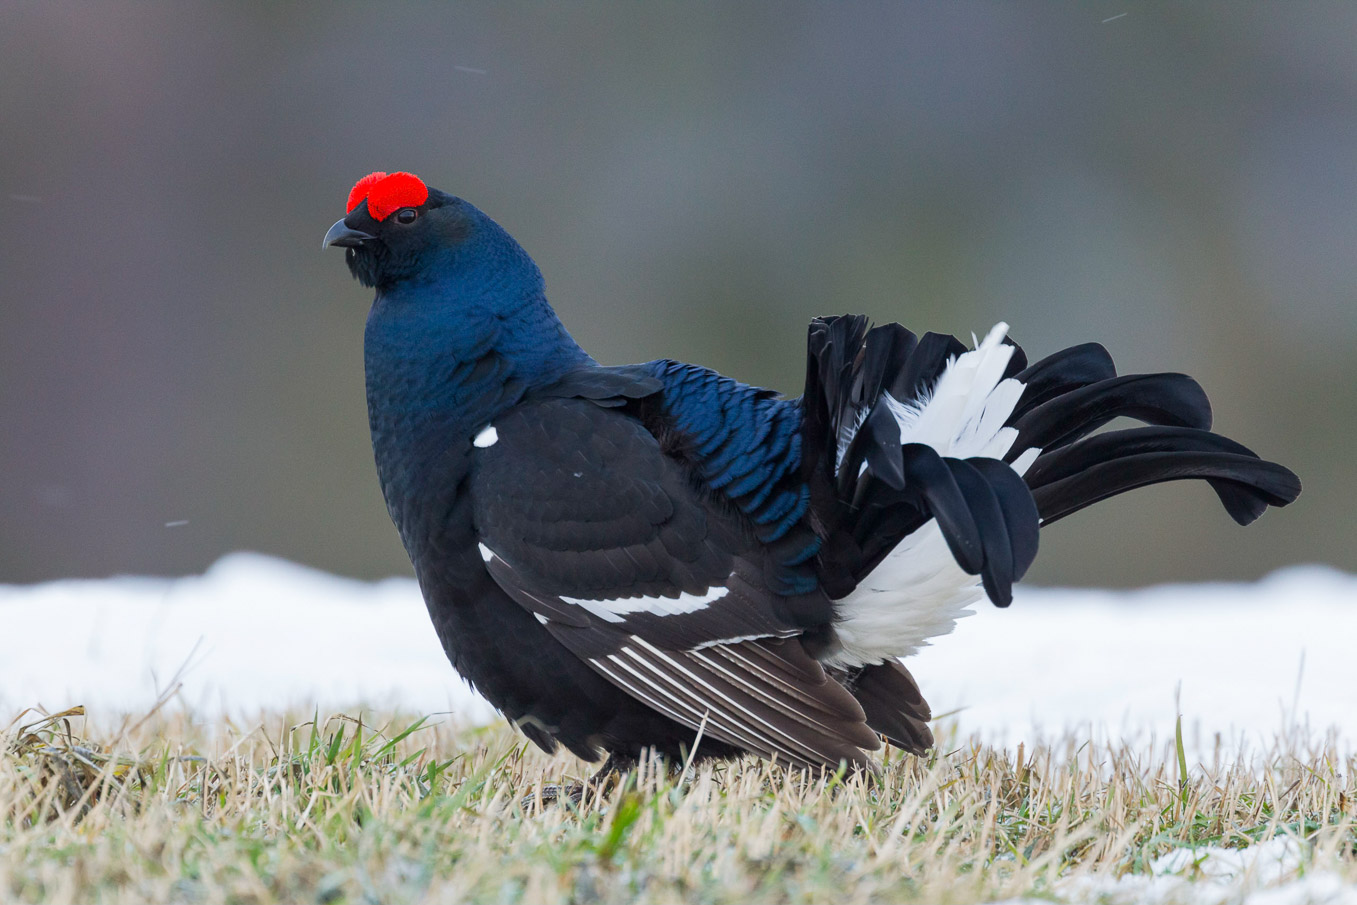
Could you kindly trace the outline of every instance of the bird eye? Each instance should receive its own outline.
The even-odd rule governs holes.
[[[396,213],[396,220],[402,224],[409,224],[414,222],[419,216],[419,212],[413,208],[404,208]]]

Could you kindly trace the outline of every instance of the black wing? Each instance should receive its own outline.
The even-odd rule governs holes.
[[[635,418],[579,398],[547,398],[526,402],[500,417],[479,436],[471,489],[480,552],[493,579],[582,660],[629,694],[680,723],[762,755],[802,766],[866,761],[862,750],[879,746],[859,704],[807,652],[798,635],[823,630],[832,617],[831,602],[820,592],[787,598],[770,591],[768,577],[774,566],[739,513],[701,488],[682,463],[664,454],[656,438]]]

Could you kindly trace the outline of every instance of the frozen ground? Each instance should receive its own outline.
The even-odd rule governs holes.
[[[1129,592],[1022,588],[1007,612],[986,605],[909,664],[938,715],[952,713],[958,729],[1011,745],[1074,733],[1141,743],[1171,739],[1179,700],[1191,755],[1209,760],[1215,732],[1226,739],[1227,752],[1267,749],[1279,730],[1300,726],[1312,735],[1333,732],[1343,750],[1357,747],[1357,700],[1352,681],[1357,635],[1357,578],[1320,567],[1286,569],[1258,583],[1167,586]],[[425,713],[447,712],[464,721],[487,720],[494,713],[454,675],[435,639],[414,582],[403,578],[365,584],[267,557],[243,553],[225,557],[203,575],[178,579],[123,578],[0,587],[0,728],[21,708],[40,704],[50,711],[81,703],[94,712],[145,711],[170,682],[183,683],[174,706],[249,716],[263,708],[347,709],[365,705]],[[1051,892],[1056,902],[1357,905],[1357,888],[1326,872],[1306,870],[1303,847],[1292,839],[1279,839],[1241,851],[1187,849],[1159,859],[1148,876],[1075,878]]]
[[[1138,740],[1170,738],[1179,700],[1189,741],[1208,749],[1216,732],[1256,748],[1294,722],[1317,734],[1333,728],[1348,747],[1357,741],[1357,699],[1352,682],[1357,633],[1357,579],[1326,568],[1304,567],[1281,571],[1258,583],[1166,586],[1133,591],[1020,588],[1009,611],[985,606],[909,663],[937,714],[954,713],[959,729],[1011,744],[1074,731]],[[391,706],[418,712],[449,712],[464,720],[485,720],[493,712],[454,675],[435,639],[414,582],[403,578],[365,584],[253,553],[226,556],[203,575],[176,579],[125,578],[61,581],[31,586],[0,586],[0,716],[37,703],[52,710],[76,704],[107,710],[145,710],[177,673],[183,684],[181,700],[192,708],[247,713],[261,708]]]
[[[1357,905],[1357,888],[1329,870],[1306,870],[1306,847],[1294,838],[1276,838],[1244,849],[1225,849],[1213,846],[1178,849],[1152,862],[1148,875],[1106,876],[1077,876],[1058,883],[1051,893],[1055,903],[1094,903],[1098,905]],[[1052,899],[1014,899],[994,905],[1050,905]]]

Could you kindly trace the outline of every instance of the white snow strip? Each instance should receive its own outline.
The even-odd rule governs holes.
[[[1111,740],[1171,740],[1179,701],[1188,748],[1208,753],[1219,732],[1227,749],[1243,741],[1255,751],[1271,742],[1279,730],[1299,726],[1318,734],[1334,728],[1343,744],[1357,748],[1357,695],[1351,694],[1351,639],[1357,636],[1357,578],[1320,565],[1287,568],[1252,584],[1212,583],[1158,586],[1138,590],[1044,589],[1017,586],[1013,605],[1005,611],[982,603],[974,616],[906,662],[936,714],[959,711],[959,728],[982,733],[996,743],[1030,743],[1071,730]]]
[[[28,586],[0,585],[0,726],[22,708],[41,704],[51,710],[82,703],[94,711],[145,711],[182,668],[182,704],[207,715],[223,712],[248,717],[262,708],[334,709],[365,705],[425,713],[449,712],[459,721],[482,722],[494,717],[494,710],[455,674],[440,647],[414,579],[399,578],[364,583],[259,554],[237,553],[224,557],[202,575],[175,579],[122,577],[100,580],[64,580]]]
[[[498,441],[498,436],[496,428],[492,425],[488,425],[473,437],[473,445],[478,448],[487,448],[495,445]]]
[[[1318,733],[1334,726],[1344,744],[1357,747],[1357,695],[1352,695],[1352,638],[1357,637],[1357,578],[1324,567],[1296,567],[1251,584],[1199,584],[1122,591],[1019,588],[1008,611],[983,605],[952,632],[907,661],[936,714],[955,712],[958,729],[1011,745],[1048,739],[1068,729],[1128,741],[1171,738],[1179,697],[1189,747],[1208,750],[1216,731],[1259,748],[1295,721]],[[0,586],[0,722],[33,704],[58,709],[77,704],[109,712],[144,710],[184,664],[182,702],[201,713],[251,714],[262,708],[397,707],[419,713],[450,711],[459,719],[485,721],[494,711],[457,677],[440,648],[414,580],[398,578],[367,584],[255,554],[232,554],[201,575],[179,579],[133,578],[60,581],[28,586]]]
[[[1050,898],[1007,900],[996,905],[1044,905],[1051,903],[1103,903],[1113,905],[1312,905],[1357,905],[1357,887],[1331,872],[1307,870],[1303,844],[1293,837],[1272,839],[1243,849],[1226,849],[1214,846],[1184,847],[1154,860],[1147,874],[1130,874],[1120,877],[1084,874],[1057,881],[1050,890]]]

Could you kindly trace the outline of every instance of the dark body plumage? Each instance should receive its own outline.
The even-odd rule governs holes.
[[[1002,607],[1036,554],[1038,527],[1115,493],[1167,479],[1204,478],[1240,524],[1300,493],[1294,474],[1209,431],[1210,407],[1195,381],[1173,374],[1118,377],[1100,345],[1069,348],[1031,366],[998,327],[974,352],[950,336],[912,334],[897,324],[871,329],[862,317],[823,318],[811,323],[805,396],[790,400],[692,365],[668,361],[621,367],[601,367],[574,343],[547,303],[537,266],[508,234],[473,206],[433,189],[404,206],[359,199],[326,240],[343,247],[356,278],[377,289],[365,340],[369,416],[382,491],[414,566],[435,628],[455,668],[538,745],[550,751],[560,743],[582,757],[634,756],[646,748],[680,756],[701,732],[700,754],[719,757],[747,751],[801,766],[866,763],[880,736],[913,752],[930,746],[929,708],[899,661],[983,594]],[[1140,419],[1147,427],[1086,436],[1117,415]]]

